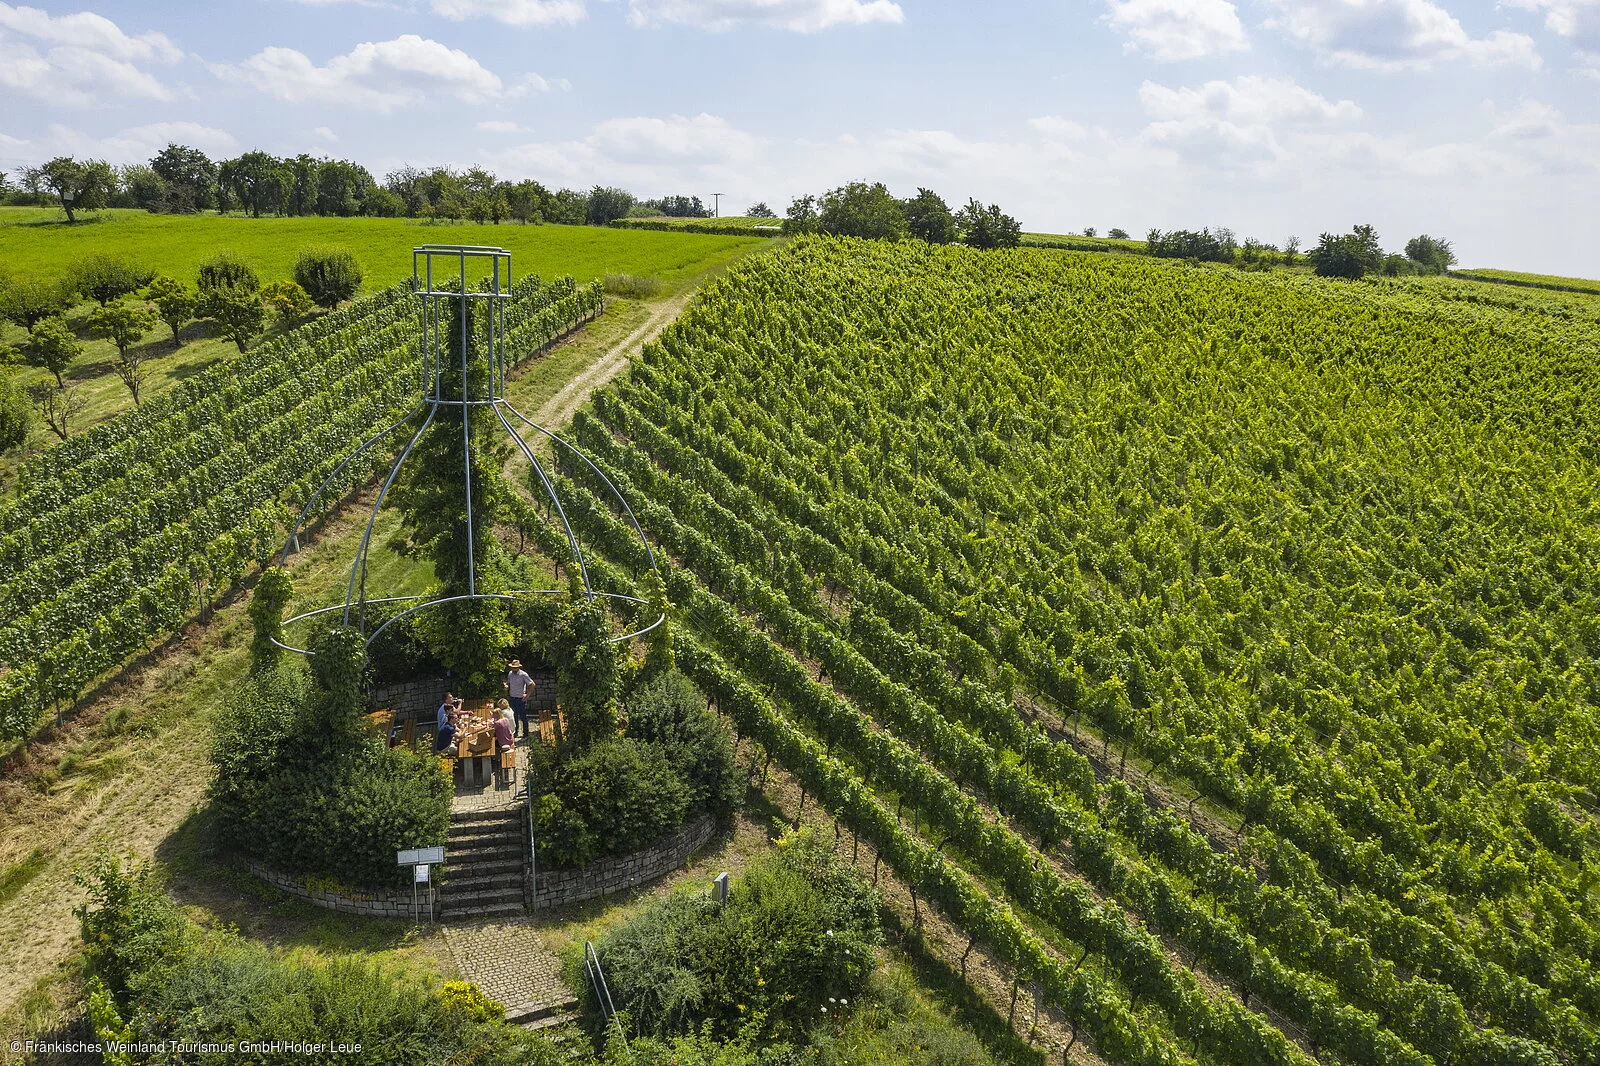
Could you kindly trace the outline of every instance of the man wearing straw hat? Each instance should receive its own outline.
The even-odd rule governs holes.
[[[528,696],[536,686],[530,675],[525,672],[519,659],[512,659],[508,664],[508,672],[504,685],[516,722],[521,729],[521,735],[526,738],[529,734],[527,710]]]

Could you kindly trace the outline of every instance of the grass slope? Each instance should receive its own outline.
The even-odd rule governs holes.
[[[411,248],[424,244],[493,245],[511,250],[518,275],[533,272],[549,277],[569,274],[586,281],[611,272],[658,276],[670,284],[690,279],[707,266],[747,248],[756,238],[689,236],[662,232],[628,232],[600,227],[449,224],[436,225],[405,219],[349,218],[251,218],[210,214],[189,216],[156,215],[138,211],[108,211],[72,226],[45,216],[39,209],[0,208],[0,264],[13,270],[61,277],[73,261],[94,253],[122,253],[152,268],[191,281],[199,262],[221,249],[231,249],[252,265],[265,280],[288,277],[299,249],[309,244],[336,243],[350,246],[364,269],[366,291],[375,291],[411,275]]]

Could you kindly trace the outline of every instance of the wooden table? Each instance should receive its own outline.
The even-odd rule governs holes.
[[[496,740],[493,731],[492,719],[465,710],[458,718],[457,757],[463,767],[463,784],[487,784],[492,774],[493,760],[497,754]]]

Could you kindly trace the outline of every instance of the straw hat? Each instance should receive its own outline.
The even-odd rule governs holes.
[[[519,669],[523,666],[519,659],[512,659],[507,666],[512,669]]]

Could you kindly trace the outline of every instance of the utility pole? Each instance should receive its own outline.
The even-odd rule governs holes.
[[[714,198],[714,217],[720,217],[720,196],[727,194],[718,192],[712,194]]]

